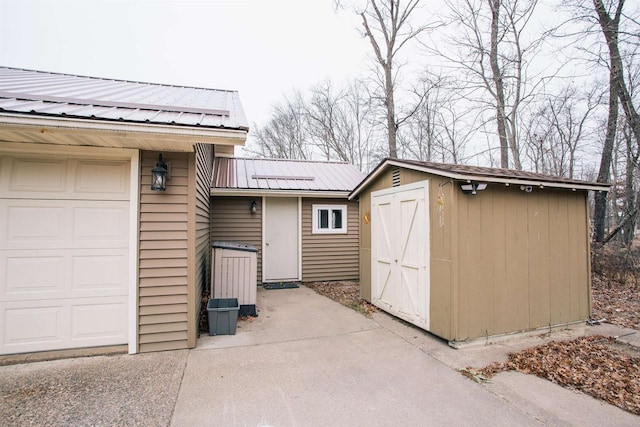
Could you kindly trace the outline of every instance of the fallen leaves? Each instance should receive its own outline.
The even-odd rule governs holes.
[[[303,284],[318,293],[325,296],[370,318],[377,308],[360,297],[360,293],[359,282],[353,281],[332,281],[330,282],[307,282]]]
[[[541,377],[567,388],[580,391],[640,416],[640,350],[633,348],[620,349],[622,345],[614,339],[597,335],[584,337],[569,341],[554,341],[518,352],[509,354],[508,362],[494,363],[482,369],[473,371],[490,378],[498,372],[512,370]],[[472,371],[471,367],[466,371]]]
[[[610,280],[604,275],[593,273],[592,278],[592,319],[607,319],[607,322],[634,329],[640,329],[640,286],[633,281],[621,282]]]

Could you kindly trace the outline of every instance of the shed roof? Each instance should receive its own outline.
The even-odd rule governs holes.
[[[0,112],[6,112],[30,115],[48,116],[134,123],[154,124],[237,130],[248,130],[248,124],[237,92],[233,91],[118,80],[29,70],[6,67],[0,67]]]
[[[584,181],[531,172],[516,170],[462,165],[386,158],[350,193],[349,198],[355,198],[373,180],[388,167],[402,167],[449,178],[460,181],[475,181],[492,183],[527,185],[578,190],[608,191],[610,185],[602,183]]]
[[[365,176],[354,166],[348,163],[315,161],[272,159],[238,158],[216,158],[214,162],[214,172],[211,190],[212,194],[241,193],[273,193],[306,194],[341,195],[346,197]]]

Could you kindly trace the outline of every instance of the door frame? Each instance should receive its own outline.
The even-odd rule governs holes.
[[[277,195],[275,196],[262,196],[262,205],[263,209],[262,218],[262,283],[279,282],[283,280],[277,279],[268,279],[266,278],[268,271],[268,263],[266,262],[266,228],[267,218],[269,214],[268,209],[268,204],[267,199],[272,198],[295,198],[297,201],[297,212],[296,216],[297,220],[297,263],[296,270],[297,277],[289,280],[298,281],[302,281],[302,197],[298,196],[290,197]]]
[[[392,314],[426,330],[430,330],[430,303],[431,299],[430,272],[430,258],[431,254],[430,241],[430,219],[429,196],[429,179],[417,182],[376,191],[370,193],[371,213],[371,222],[380,220],[377,216],[377,212],[374,206],[374,199],[377,197],[393,195],[401,192],[419,190],[424,190],[424,231],[426,234],[427,249],[424,255],[426,288],[425,293],[425,316],[424,323],[418,322],[414,319],[406,316],[396,309],[392,309]],[[371,257],[370,261],[371,277],[371,295],[372,303],[383,309],[374,299],[374,290],[378,291],[378,276],[376,267],[378,251],[376,247],[376,241],[374,238],[374,229],[377,225],[372,225],[371,230]]]

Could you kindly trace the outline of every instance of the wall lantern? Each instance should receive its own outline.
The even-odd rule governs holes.
[[[477,191],[481,191],[486,189],[487,187],[487,183],[475,182],[472,182],[468,183],[464,183],[460,184],[461,189],[465,194],[469,194],[473,195],[477,194]]]
[[[253,215],[254,214],[257,212],[257,203],[256,201],[252,201],[250,205],[250,211]]]
[[[155,167],[151,171],[151,190],[158,191],[165,191],[166,187],[167,173],[167,165],[162,158],[162,154],[159,154],[158,160]]]

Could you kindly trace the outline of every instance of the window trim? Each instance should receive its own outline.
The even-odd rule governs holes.
[[[347,215],[348,211],[347,209],[347,205],[331,204],[312,204],[312,234],[347,234]],[[327,210],[331,213],[331,210],[338,210],[342,211],[342,223],[343,227],[338,229],[330,227],[326,229],[319,228],[318,224],[319,214],[320,210]]]

